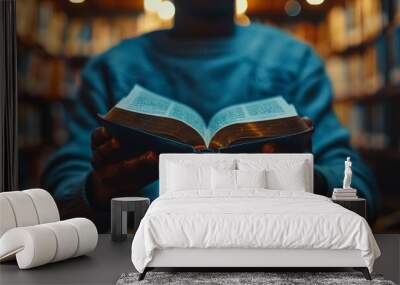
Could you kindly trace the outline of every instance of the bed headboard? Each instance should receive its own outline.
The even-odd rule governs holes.
[[[306,173],[308,182],[306,191],[312,193],[313,193],[313,155],[308,153],[294,154],[243,154],[199,153],[201,154],[195,153],[197,154],[161,154],[159,160],[159,194],[161,195],[166,192],[167,168],[167,161],[180,161],[184,160],[191,161],[197,160],[200,162],[205,162],[210,163],[221,161],[234,161],[241,158],[251,159],[252,158],[259,160],[261,159],[270,161],[279,160],[284,160],[292,162],[298,162],[305,161],[308,167],[308,173]]]

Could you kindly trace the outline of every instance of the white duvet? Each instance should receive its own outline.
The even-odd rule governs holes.
[[[231,248],[318,249],[359,249],[367,267],[372,271],[374,260],[380,256],[380,252],[369,226],[365,219],[354,213],[334,203],[329,199],[322,196],[304,192],[276,191],[249,189],[222,194],[218,197],[203,195],[199,196],[197,192],[186,191],[178,194],[168,193],[160,197],[153,202],[141,222],[132,244],[132,261],[136,269],[141,273],[152,258],[155,249],[176,248]]]

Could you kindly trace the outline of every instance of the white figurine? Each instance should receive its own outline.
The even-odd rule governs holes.
[[[343,189],[351,189],[352,171],[352,163],[349,156],[346,160],[344,163],[345,163],[345,167],[343,183]]]

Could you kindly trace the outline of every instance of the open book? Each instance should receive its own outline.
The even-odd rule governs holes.
[[[165,97],[156,94],[136,84],[129,95],[120,100],[105,116],[98,116],[101,122],[111,134],[128,143],[130,147],[147,147],[156,151],[165,152],[215,151],[222,152],[261,152],[260,144],[279,141],[288,148],[285,152],[300,152],[311,151],[311,129],[302,118],[298,116],[294,107],[290,105],[280,96],[231,106],[219,110],[208,122],[194,109],[186,105]]]

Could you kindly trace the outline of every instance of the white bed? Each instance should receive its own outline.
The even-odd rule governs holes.
[[[366,278],[370,278],[374,260],[381,254],[366,220],[356,214],[332,202],[328,198],[313,194],[313,164],[312,155],[305,154],[165,154],[160,156],[160,197],[153,202],[142,221],[136,234],[132,246],[132,261],[137,270],[142,273],[140,279],[144,278],[145,272],[154,267],[288,267],[352,267],[361,269]],[[276,167],[283,164],[285,168],[300,163],[306,165],[299,183],[304,185],[301,192],[297,189],[285,190],[271,190],[255,188],[248,188],[232,191],[222,191],[212,192],[196,189],[173,191],[170,186],[168,168],[171,162],[175,163],[210,165],[233,164],[235,168],[248,162]],[[290,170],[279,171],[284,172],[288,180],[298,180]]]

